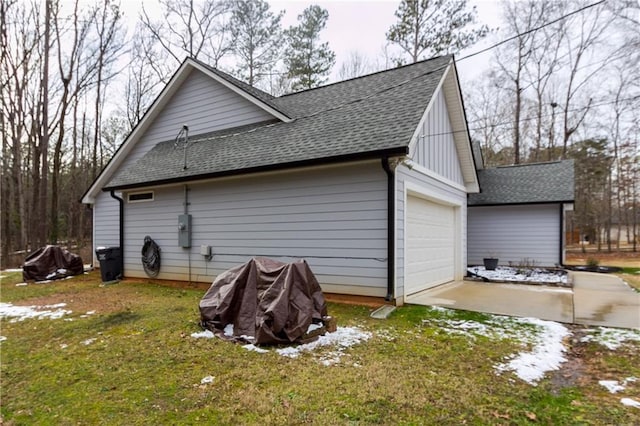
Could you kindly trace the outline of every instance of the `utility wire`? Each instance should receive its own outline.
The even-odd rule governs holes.
[[[314,112],[303,116],[295,117],[295,120],[299,120],[314,117],[321,114],[337,110],[342,108],[371,98],[395,89],[427,76],[444,70],[448,68],[449,64],[444,65],[409,78],[396,84],[379,90],[365,96],[342,103],[335,106]],[[605,3],[606,0],[600,0],[600,1],[590,4],[561,16],[553,20],[540,25],[536,27],[510,37],[478,51],[458,58],[455,62],[460,62],[491,50],[532,32],[538,31],[546,27],[589,9]],[[254,132],[263,128],[272,127],[282,123],[271,123],[264,126],[260,126],[247,130],[234,133],[210,137],[206,140],[220,139],[247,133]],[[442,134],[457,133],[461,131],[455,131]],[[288,95],[286,96],[296,95],[295,94]]]
[[[567,110],[569,112],[583,111],[587,109],[614,104],[614,103],[632,100],[640,99],[640,95],[636,96],[615,101],[605,102],[597,104],[594,104],[584,107]],[[494,123],[486,126],[470,127],[467,130],[474,131],[482,130],[494,127],[501,127],[513,124],[513,121]],[[462,130],[454,130],[447,132],[423,134],[422,137],[430,137],[450,135],[461,133],[465,133],[466,129]],[[525,117],[520,119],[520,121],[531,121],[540,118],[534,115],[533,117]],[[546,114],[539,116],[543,118],[549,117],[553,114]],[[482,121],[482,119],[471,121],[474,122]],[[509,128],[513,130],[513,127]]]
[[[501,41],[494,44],[488,47],[460,58],[459,61],[473,57],[486,52],[523,36],[542,29],[548,26],[552,25],[565,19],[569,17],[582,12],[590,8],[597,6],[606,2],[606,0],[603,0],[587,5],[581,8],[563,15],[558,18],[543,24],[537,27],[533,28]]]

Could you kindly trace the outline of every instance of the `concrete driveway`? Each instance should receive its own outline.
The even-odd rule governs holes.
[[[566,323],[640,329],[640,294],[615,275],[581,272],[569,272],[569,278],[573,283],[573,288],[568,288],[534,285],[491,283],[468,281],[450,283],[409,296],[405,301],[410,304],[431,305],[481,312],[523,317],[532,317]]]

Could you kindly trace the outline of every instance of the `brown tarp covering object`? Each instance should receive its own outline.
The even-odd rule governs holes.
[[[202,326],[222,338],[259,344],[288,344],[302,341],[312,324],[322,325],[327,315],[326,303],[321,289],[306,261],[302,260],[291,263],[285,263],[265,258],[254,258],[248,262],[227,271],[218,276],[200,302],[201,322]],[[231,336],[229,325],[233,325],[233,332]]]
[[[53,280],[75,275],[82,274],[84,270],[83,262],[80,256],[72,253],[58,246],[52,245],[47,245],[30,254],[26,259],[22,267],[24,281],[36,281]]]

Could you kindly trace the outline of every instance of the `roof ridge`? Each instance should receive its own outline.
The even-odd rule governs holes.
[[[557,164],[561,163],[564,161],[574,161],[571,159],[566,159],[562,160],[555,160],[538,162],[530,163],[524,163],[508,165],[500,165],[493,167],[487,168],[485,169],[490,169],[513,168],[518,167],[535,166],[546,165]]]
[[[338,85],[343,83],[350,82],[356,80],[370,77],[376,75],[384,73],[396,71],[407,68],[423,64],[427,62],[434,61],[438,59],[447,58],[445,57],[453,58],[452,53],[447,55],[442,55],[408,64],[406,64],[399,66],[385,69],[373,72],[363,75],[346,79],[344,80],[337,81],[320,86],[301,90],[296,92],[289,93],[273,98],[277,100],[286,97],[299,94],[306,93],[316,90]]]

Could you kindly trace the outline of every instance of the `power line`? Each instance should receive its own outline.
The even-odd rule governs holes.
[[[523,36],[542,29],[548,26],[552,25],[565,19],[569,17],[582,12],[588,9],[599,5],[605,3],[606,0],[601,0],[599,1],[588,5],[574,11],[570,12],[555,19],[539,26],[528,30],[506,39],[496,43],[488,47],[460,58],[459,61],[473,57],[500,46]]]
[[[640,99],[640,95],[636,96],[609,101],[592,104],[586,107],[581,107],[567,110],[567,112],[583,111],[586,109],[615,104],[616,103],[621,103],[635,100]],[[525,121],[537,119],[538,117],[526,117],[519,120],[521,121]],[[467,120],[467,123],[475,123],[484,120],[482,119],[477,119],[473,120]],[[549,117],[553,114],[545,114],[539,117]]]
[[[460,57],[455,61],[459,62],[486,52],[525,35],[542,29],[574,15],[604,3],[607,0],[600,0],[600,1],[590,4],[561,16],[553,20],[536,27],[515,35],[476,52]],[[419,74],[397,84],[372,93],[366,96],[337,105],[333,107],[314,112],[305,116],[297,117],[299,119],[312,117],[327,112],[336,110],[341,108],[370,98],[405,85],[413,81],[446,69],[449,65],[447,65]]]
[[[610,101],[591,105],[584,107],[567,110],[569,112],[583,111],[587,109],[599,107],[613,104],[617,102],[622,102],[632,100],[640,99],[640,95],[634,97],[626,98],[615,101]],[[514,124],[511,120],[507,122],[503,122],[495,123],[485,126],[471,127],[467,128],[471,131],[475,131],[482,130],[494,127],[500,127]],[[467,129],[462,130],[454,130],[446,132],[424,134],[423,137],[430,137],[451,135],[459,133],[465,133]],[[553,114],[545,114],[538,117],[538,116],[521,118],[519,122],[526,121],[530,121],[542,118],[550,117]],[[482,121],[482,119],[471,121],[474,122]]]

